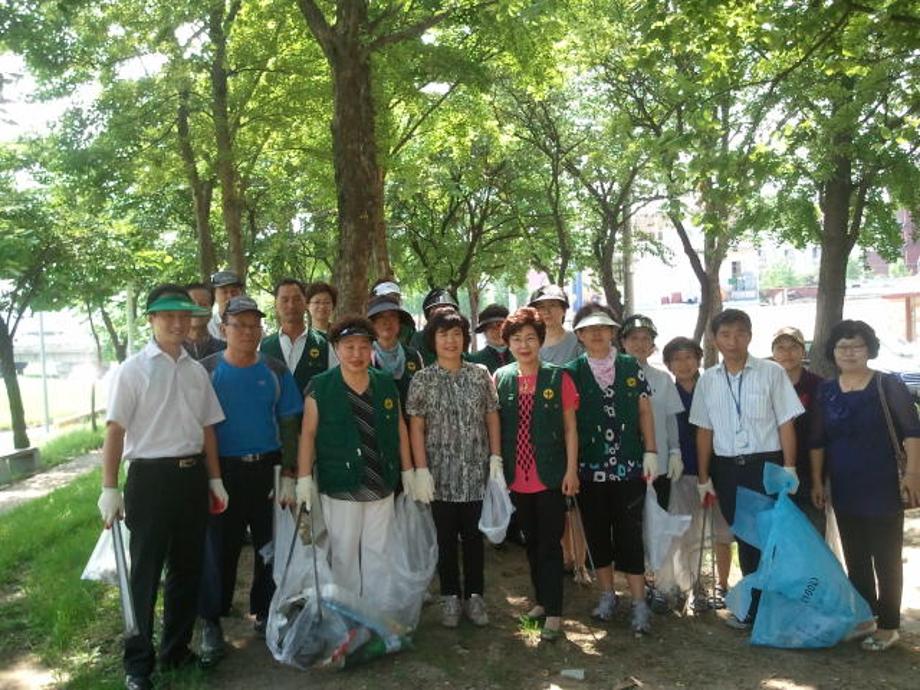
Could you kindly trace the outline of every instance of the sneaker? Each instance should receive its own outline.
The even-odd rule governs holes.
[[[225,642],[220,622],[205,620],[202,623],[200,654],[200,664],[205,667],[212,666],[225,655]]]
[[[253,629],[257,637],[264,639],[266,634],[267,622],[267,616],[263,617],[257,617],[253,625]]]
[[[732,629],[744,631],[749,630],[753,624],[753,619],[750,615],[743,620],[738,618],[733,614],[725,619],[725,624]]]
[[[445,627],[452,628],[456,628],[459,624],[461,612],[461,605],[458,596],[454,595],[442,596],[441,603],[441,624]]]
[[[699,614],[711,609],[710,598],[706,595],[705,590],[701,588],[698,588],[693,591],[690,602],[690,608],[693,613]]]
[[[651,629],[650,621],[651,615],[650,608],[646,602],[640,600],[632,603],[631,608],[631,628],[634,634],[638,637],[649,633]]]
[[[125,686],[126,690],[152,690],[153,686],[152,682],[149,676],[143,675],[136,675],[128,674],[125,678]]]
[[[464,602],[464,612],[467,618],[476,626],[486,626],[490,622],[487,614],[484,600],[481,595],[476,594],[472,594],[469,599]]]
[[[709,600],[709,607],[715,610],[720,610],[726,608],[725,598],[726,594],[726,590],[720,586],[715,586],[713,593]]]
[[[664,614],[670,612],[670,606],[667,597],[662,591],[651,585],[646,585],[646,602],[654,613],[659,614]]]
[[[597,605],[593,610],[591,614],[593,618],[602,621],[610,621],[613,617],[616,608],[618,603],[618,599],[615,593],[611,591],[604,591],[601,595]]]

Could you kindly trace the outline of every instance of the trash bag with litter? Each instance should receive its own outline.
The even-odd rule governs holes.
[[[653,485],[649,484],[646,491],[643,518],[643,540],[647,566],[649,570],[655,572],[662,568],[668,557],[676,547],[675,540],[679,539],[689,528],[691,520],[691,515],[673,515],[659,506],[656,492]]]
[[[872,619],[872,613],[868,605],[852,586],[838,561],[822,537],[787,495],[794,480],[777,465],[768,462],[764,467],[764,484],[767,494],[779,494],[775,501],[742,487],[738,489],[734,529],[739,537],[761,549],[760,567],[730,590],[726,602],[733,614],[741,620],[747,616],[753,588],[762,590],[751,636],[751,644],[785,648],[819,648],[833,646],[846,638],[856,626]]]
[[[97,581],[116,586],[119,584],[117,571],[113,532],[111,528],[102,530],[88,561],[81,575],[81,580]],[[121,527],[125,549],[125,553],[128,566],[130,567],[130,553],[129,548],[130,532],[122,520]]]
[[[505,539],[511,516],[515,509],[512,504],[507,486],[504,481],[490,479],[486,486],[478,528],[492,544],[501,544]]]

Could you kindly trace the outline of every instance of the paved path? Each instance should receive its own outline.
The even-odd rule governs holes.
[[[91,471],[101,464],[101,451],[95,451],[23,480],[4,486],[0,491],[0,515],[21,504],[44,496],[56,489],[69,483],[78,477]]]

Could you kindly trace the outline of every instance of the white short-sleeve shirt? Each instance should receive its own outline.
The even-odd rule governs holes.
[[[127,359],[116,371],[112,380],[108,401],[107,421],[115,422],[126,430],[123,455],[125,459],[172,457],[181,457],[203,452],[203,428],[224,420],[224,415],[205,369],[182,349],[177,361],[160,349],[155,340],[151,340],[142,351]]]
[[[685,409],[672,379],[668,373],[649,365],[644,365],[642,368],[651,392],[650,402],[652,407],[658,458],[658,475],[666,474],[668,470],[667,458],[671,450],[679,450],[679,439],[669,439],[668,428],[668,417],[676,415]]]
[[[708,369],[701,376],[696,386],[690,412],[690,423],[713,431],[713,448],[716,455],[733,457],[747,454],[780,451],[781,447],[778,427],[805,412],[785,371],[774,362],[749,356],[743,369],[737,374],[729,374],[722,363]]]

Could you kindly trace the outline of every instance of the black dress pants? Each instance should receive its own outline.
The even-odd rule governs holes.
[[[472,594],[482,595],[484,591],[484,553],[483,536],[478,527],[483,501],[459,502],[433,501],[431,505],[432,513],[436,528],[439,553],[438,569],[440,585],[440,593],[445,596],[455,595],[467,600]],[[463,586],[461,591],[460,580],[460,565],[458,561],[458,537],[462,554]]]
[[[188,645],[194,629],[206,519],[208,514],[208,482],[203,460],[198,459],[193,463],[164,459],[130,462],[125,489],[126,524],[131,532],[130,546],[131,566],[130,580],[139,634],[124,641],[124,669],[128,675],[148,676],[154,671],[155,655],[153,644],[154,610],[162,571],[165,563],[164,610],[160,657],[161,664],[180,663],[189,653]]]
[[[563,559],[561,542],[565,521],[565,501],[559,488],[529,494],[512,492],[511,496],[526,540],[526,550],[537,604],[543,606],[548,616],[561,616],[563,597]]]

